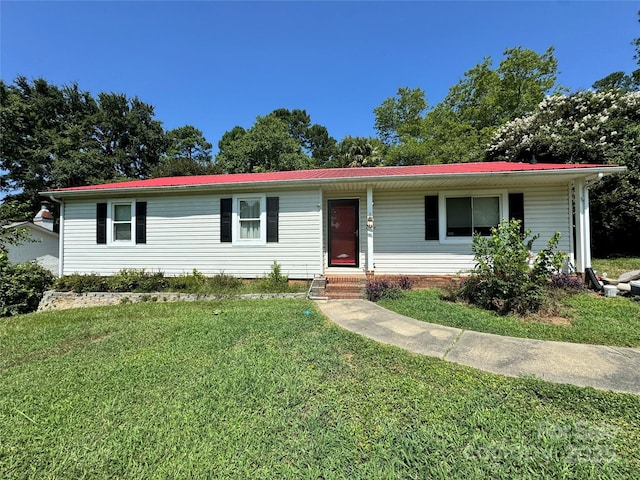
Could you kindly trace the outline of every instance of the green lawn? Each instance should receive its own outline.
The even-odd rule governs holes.
[[[325,320],[307,300],[232,300],[220,302],[141,304],[25,315],[0,320],[0,478],[80,478],[397,479],[514,478],[633,478],[640,469],[640,398],[636,396],[497,376],[379,344],[341,329]]]
[[[607,273],[609,278],[616,279],[620,274],[634,270],[640,270],[640,257],[618,257],[620,258],[597,259],[592,259],[592,268],[600,274]]]
[[[517,316],[503,316],[475,307],[443,300],[439,291],[434,289],[407,291],[402,298],[394,300],[383,300],[378,303],[384,307],[404,315],[427,322],[483,332],[519,337],[593,344],[633,347],[640,347],[640,303],[627,298],[607,298],[589,293],[583,293],[566,297],[562,302],[562,313],[568,317],[570,324],[547,324],[537,321],[524,319]]]

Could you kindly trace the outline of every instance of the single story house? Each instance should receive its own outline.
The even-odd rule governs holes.
[[[52,213],[50,212],[48,202],[43,202],[41,208],[32,221],[15,222],[4,226],[4,230],[20,229],[24,229],[27,235],[26,239],[20,243],[15,245],[12,244],[6,245],[8,260],[15,264],[35,261],[52,272],[57,275],[59,271],[58,255],[60,250],[59,245],[59,234],[53,231],[54,221]]]
[[[603,176],[624,171],[624,166],[487,162],[458,164],[328,169],[160,178],[53,190],[41,193],[60,204],[60,275],[83,273],[113,274],[124,268],[158,270],[172,276],[197,271],[207,275],[223,273],[245,278],[257,278],[269,272],[275,260],[292,279],[309,279],[319,274],[353,274],[441,276],[452,275],[473,267],[471,244],[473,232],[486,234],[504,218],[520,218],[526,228],[542,235],[535,246],[542,249],[557,230],[562,234],[559,248],[571,257],[580,273],[590,266],[588,187]]]

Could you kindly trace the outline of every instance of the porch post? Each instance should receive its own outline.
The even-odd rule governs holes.
[[[580,273],[584,273],[586,268],[591,267],[590,229],[589,208],[589,197],[587,185],[584,179],[580,179],[576,183],[575,193],[576,197],[576,270]]]
[[[367,186],[367,217],[366,221],[367,229],[367,248],[366,271],[371,273],[374,269],[374,262],[373,255],[374,257],[373,234],[374,227],[373,200],[373,192],[371,186]]]
[[[569,228],[570,226],[569,233],[570,231],[569,238],[570,250],[568,255],[571,266],[572,264],[575,268],[576,262],[576,220],[575,197],[575,182],[572,181],[568,186],[569,208]]]

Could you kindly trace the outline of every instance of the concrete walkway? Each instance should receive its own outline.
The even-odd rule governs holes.
[[[640,394],[640,349],[567,343],[508,337],[459,329],[423,322],[397,314],[365,300],[331,300],[316,302],[320,310],[331,320],[344,328],[383,343],[394,345],[416,353],[437,357],[449,361],[508,376],[534,376],[547,381],[628,393]]]

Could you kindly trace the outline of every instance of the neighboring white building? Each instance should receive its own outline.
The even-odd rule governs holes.
[[[17,229],[24,228],[28,233],[28,239],[17,245],[7,245],[8,260],[14,264],[35,261],[52,272],[57,275],[59,270],[59,264],[58,260],[59,250],[59,234],[53,231],[54,221],[53,215],[50,211],[48,202],[43,202],[40,211],[37,213],[32,222],[18,222],[10,224],[4,227],[6,229]]]
[[[266,274],[275,260],[290,278],[308,279],[320,273],[350,273],[400,274],[430,276],[452,275],[474,266],[471,250],[472,232],[486,233],[503,218],[523,219],[524,227],[542,235],[535,246],[541,249],[556,230],[562,234],[559,248],[572,256],[580,273],[590,265],[588,185],[604,176],[624,171],[624,167],[595,165],[531,164],[498,162],[457,164],[309,170],[266,173],[161,178],[63,189],[42,193],[60,204],[60,274],[83,273],[113,274],[124,268],[159,270],[170,276],[199,271],[210,276],[221,272],[250,279]]]

